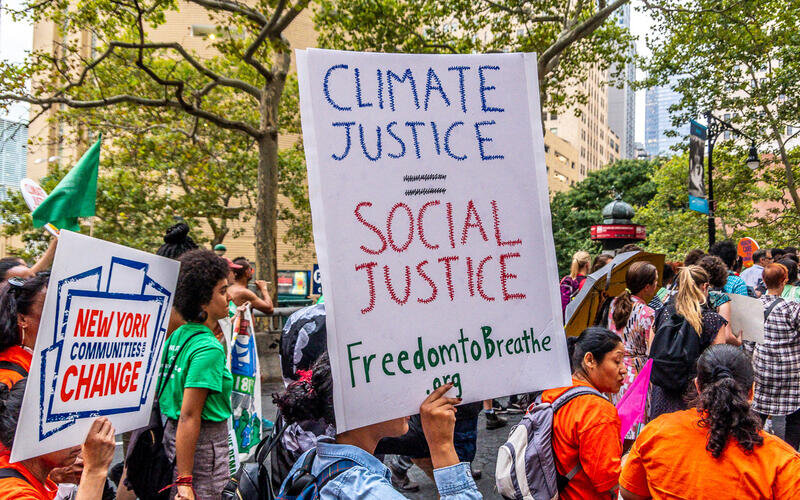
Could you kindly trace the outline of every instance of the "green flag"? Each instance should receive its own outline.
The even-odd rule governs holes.
[[[79,161],[66,175],[49,195],[32,213],[34,227],[39,228],[50,222],[60,229],[79,231],[78,217],[89,217],[95,215],[98,170],[102,136],[89,148]]]

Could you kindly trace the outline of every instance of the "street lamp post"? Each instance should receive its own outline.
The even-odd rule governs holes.
[[[713,195],[713,154],[715,142],[720,134],[725,130],[729,130],[737,134],[750,140],[751,144],[746,164],[751,170],[757,169],[759,165],[758,155],[754,139],[733,126],[729,123],[716,117],[710,112],[706,112],[705,115],[707,123],[708,163],[708,223],[709,249],[715,242],[716,236],[715,213],[715,203]]]

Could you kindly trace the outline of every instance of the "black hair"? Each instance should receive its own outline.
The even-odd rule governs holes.
[[[797,247],[786,247],[783,249],[786,255],[787,254],[797,255],[798,251]]]
[[[235,264],[242,266],[241,268],[237,269],[232,269],[236,280],[238,280],[246,275],[247,271],[251,268],[249,261],[244,257],[238,257],[231,261]]]
[[[574,373],[582,369],[582,363],[586,353],[591,352],[595,360],[599,363],[601,363],[606,354],[614,350],[622,341],[619,336],[607,328],[597,326],[593,326],[586,329],[577,337],[568,337],[567,342],[572,372]]]
[[[696,263],[705,270],[709,277],[709,282],[712,287],[719,289],[723,288],[727,282],[728,276],[727,267],[720,257],[713,255],[706,255]]]
[[[728,442],[732,436],[747,453],[763,443],[763,438],[760,434],[761,420],[751,408],[749,401],[749,393],[754,381],[754,374],[750,360],[742,350],[731,345],[722,344],[711,346],[703,352],[697,363],[697,380],[700,391],[694,404],[702,414],[700,426],[709,429],[706,448],[714,458],[719,458]]]
[[[227,279],[229,270],[227,262],[210,250],[199,249],[186,252],[178,259],[181,263],[175,294],[174,307],[186,321],[203,323],[206,319],[202,306],[208,304],[211,300],[214,288],[221,280]]]
[[[725,240],[714,243],[709,250],[709,254],[720,258],[728,268],[732,270],[735,266],[738,254],[736,246],[731,240]]]
[[[786,252],[783,249],[779,248],[772,248],[771,250],[770,248],[770,253],[773,260],[773,261],[777,261],[781,256],[785,255]]]
[[[189,226],[183,222],[179,222],[169,227],[166,232],[164,238],[164,243],[156,252],[158,255],[174,259],[178,259],[182,255],[187,252],[198,248],[197,244],[188,236],[189,230]]]
[[[0,281],[6,280],[8,271],[15,267],[21,266],[19,258],[13,257],[5,257],[0,260]]]
[[[665,263],[663,267],[662,274],[662,282],[664,286],[665,286],[673,281],[677,275],[675,270],[673,266],[669,263]]]
[[[685,255],[683,266],[687,267],[691,265],[695,265],[700,259],[706,255],[704,251],[699,249],[692,249]]]
[[[278,407],[287,423],[294,423],[306,420],[314,420],[323,419],[327,424],[335,426],[335,417],[333,403],[333,387],[332,376],[328,353],[324,352],[312,366],[310,380],[301,380],[290,383],[282,393],[273,393],[273,401]]]
[[[22,337],[18,322],[18,314],[29,314],[38,294],[49,283],[49,273],[41,273],[24,281],[23,285],[13,285],[7,282],[0,289],[0,351],[21,343]]]
[[[797,263],[793,260],[789,258],[784,258],[776,263],[783,265],[787,269],[788,275],[788,282],[791,286],[791,284],[795,283],[798,277],[798,267]]]
[[[24,396],[27,378],[23,378],[15,383],[10,389],[4,384],[0,384],[0,443],[8,449],[12,449],[14,443],[14,439]]]
[[[757,265],[761,259],[765,257],[766,257],[767,250],[763,249],[759,249],[754,252],[752,256],[753,262]]]

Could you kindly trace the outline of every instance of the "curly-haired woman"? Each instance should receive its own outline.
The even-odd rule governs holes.
[[[800,457],[787,443],[761,430],[761,422],[749,405],[753,395],[754,373],[748,358],[739,348],[729,345],[715,345],[708,348],[698,359],[695,384],[699,393],[694,408],[663,415],[647,425],[637,439],[623,466],[620,481],[622,499],[629,500],[683,498],[725,500],[767,498],[781,499],[796,498],[800,487]]]
[[[192,250],[179,257],[181,263],[174,304],[175,308],[188,322],[173,332],[165,343],[160,375],[164,378],[171,363],[176,363],[169,380],[161,380],[164,389],[159,401],[161,412],[167,419],[164,437],[164,443],[168,456],[175,459],[176,486],[172,491],[178,499],[207,498],[219,498],[229,476],[228,460],[227,421],[231,414],[232,375],[226,365],[226,356],[222,345],[214,336],[213,329],[217,322],[228,315],[227,285],[228,263],[209,250]]]

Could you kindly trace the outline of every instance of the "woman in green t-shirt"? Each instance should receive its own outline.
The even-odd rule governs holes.
[[[163,392],[159,400],[161,412],[167,419],[163,441],[169,458],[175,460],[175,484],[173,493],[177,499],[212,498],[219,498],[229,477],[227,420],[231,414],[232,375],[226,365],[226,357],[222,344],[216,339],[212,330],[220,319],[228,316],[227,286],[228,264],[209,250],[193,250],[179,257],[181,264],[174,303],[175,308],[187,322],[172,333],[165,343],[161,369]],[[176,364],[168,380],[163,380],[172,362]]]

